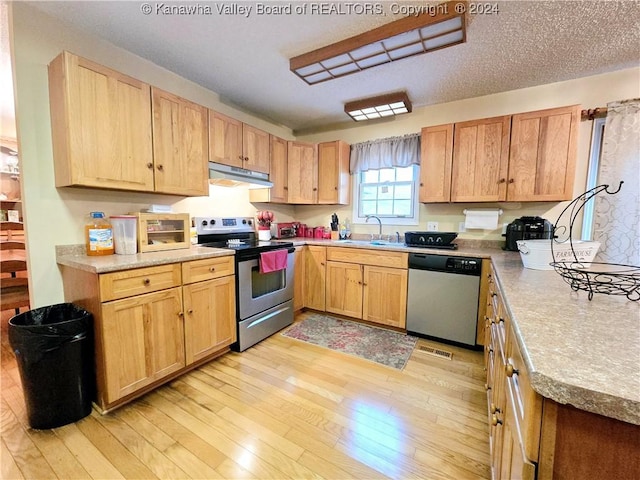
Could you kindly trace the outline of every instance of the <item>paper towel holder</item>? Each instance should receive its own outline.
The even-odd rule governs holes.
[[[500,217],[503,213],[503,210],[501,209],[497,209],[498,214]],[[474,211],[465,209],[463,211],[464,216],[465,215],[469,212]],[[493,209],[478,209],[476,210],[483,211],[493,211]]]

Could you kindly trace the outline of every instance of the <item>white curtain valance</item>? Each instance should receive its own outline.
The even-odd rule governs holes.
[[[354,144],[351,147],[350,164],[350,171],[352,174],[370,170],[376,170],[385,168],[402,167],[406,167],[412,165],[419,165],[420,161],[420,133],[392,137]]]

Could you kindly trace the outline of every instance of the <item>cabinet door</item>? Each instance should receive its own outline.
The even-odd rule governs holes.
[[[235,280],[234,275],[183,286],[185,318],[184,334],[186,363],[188,365],[202,359],[231,344],[236,340]]]
[[[507,195],[507,201],[560,201],[573,199],[573,187],[577,149],[577,133],[580,116],[580,105],[572,106],[514,115],[512,119],[512,126]]]
[[[404,269],[370,266],[364,266],[364,273],[363,282],[364,286],[363,297],[363,319],[369,321],[400,328],[406,328],[406,314],[408,271]]]
[[[294,283],[293,306],[294,312],[302,309],[305,305],[305,297],[304,299],[306,273],[305,264],[305,256],[307,252],[307,248],[304,246],[295,247],[294,258]]]
[[[453,160],[452,166],[451,202],[471,202],[502,201],[506,200],[506,180],[508,169],[508,161],[511,116],[505,116],[454,124],[454,133]]]
[[[344,142],[340,141],[335,141],[318,144],[318,191],[317,204],[340,204],[345,205],[349,204],[350,198],[350,181],[349,168],[350,146]]]
[[[419,201],[425,203],[447,202],[451,201],[451,172],[453,149],[453,135],[454,127],[452,123],[438,126],[423,128],[421,135],[421,153],[420,178]]]
[[[170,289],[102,304],[102,329],[105,385],[106,383],[105,403],[111,403],[185,367],[184,335],[181,287]]]
[[[536,480],[536,466],[525,458],[514,412],[515,406],[513,392],[507,386],[507,390],[504,418],[500,460],[500,479]]]
[[[288,200],[288,176],[287,145],[287,141],[272,135],[270,139],[271,156],[270,161],[270,169],[269,178],[273,185],[270,190],[270,196],[269,201],[276,203],[286,203]]]
[[[321,311],[325,311],[325,299],[326,257],[326,247],[308,245],[305,257],[305,285],[304,289],[305,297],[305,307]]]
[[[270,138],[269,133],[243,123],[243,153],[244,159],[243,168],[250,170],[266,173],[270,173]]]
[[[242,122],[226,116],[209,109],[209,161],[242,168],[244,163],[243,160],[242,149],[243,139]]]
[[[326,311],[356,318],[362,318],[363,295],[362,266],[357,264],[328,261],[326,267]]]
[[[154,185],[151,127],[151,102],[149,85],[64,51],[49,64],[49,82],[53,148],[56,186],[81,186],[140,191],[153,191]]]
[[[153,105],[153,142],[155,177],[155,191],[163,193],[196,196],[208,195],[208,151],[207,112],[206,108],[154,87],[152,91]]]
[[[317,148],[315,144],[289,141],[288,144],[288,202],[295,204],[313,204],[317,203],[318,193],[318,171]]]

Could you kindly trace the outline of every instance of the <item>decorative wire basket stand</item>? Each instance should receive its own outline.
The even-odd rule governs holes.
[[[587,191],[576,198],[561,212],[553,228],[553,234],[551,240],[551,252],[554,259],[553,248],[555,243],[570,242],[573,261],[555,261],[551,263],[554,269],[574,291],[583,290],[588,292],[588,299],[592,300],[594,293],[626,296],[628,300],[635,301],[640,300],[640,266],[607,263],[603,262],[580,262],[575,252],[573,244],[573,229],[576,218],[587,202],[597,195],[603,192],[610,195],[618,193],[624,183],[622,180],[615,191],[609,191],[609,185],[601,185]],[[569,227],[560,225],[569,219]]]

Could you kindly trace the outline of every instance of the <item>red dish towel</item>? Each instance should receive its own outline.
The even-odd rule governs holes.
[[[260,273],[268,273],[282,270],[286,268],[287,264],[288,249],[281,249],[279,250],[274,250],[260,253]]]

